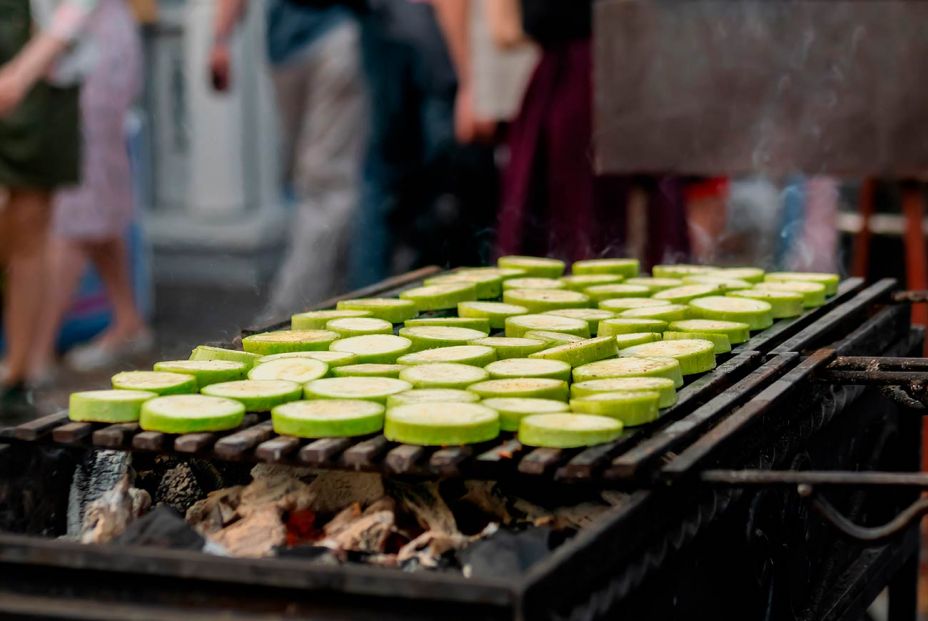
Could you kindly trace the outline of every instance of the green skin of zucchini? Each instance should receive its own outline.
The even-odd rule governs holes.
[[[601,321],[598,328],[598,332],[599,336],[616,336],[622,334],[649,332],[660,333],[666,330],[668,324],[665,321],[653,319],[642,319],[616,318]]]
[[[569,411],[567,403],[555,400],[531,398],[516,398],[512,399],[502,398],[484,400],[482,404],[495,410],[499,414],[501,431],[518,431],[522,419],[527,416],[546,413],[556,413]]]
[[[818,283],[808,282],[799,284],[810,284],[819,285],[820,289],[816,291],[797,289],[789,289],[790,286],[797,284],[785,281],[781,282],[770,281],[756,284],[755,288],[761,290],[769,290],[795,292],[803,297],[803,304],[804,308],[815,308],[821,306],[825,303],[826,295],[824,285]],[[770,287],[770,285],[782,285],[782,287]]]
[[[368,311],[340,310],[330,310],[326,311],[310,311],[306,313],[295,314],[291,316],[291,330],[325,329],[327,323],[332,320],[338,318],[371,318],[374,316]]]
[[[316,359],[326,363],[331,369],[335,367],[356,364],[359,362],[357,355],[344,352],[327,352],[292,352],[261,357],[258,359],[257,364],[272,361],[277,359],[294,357]],[[327,354],[335,354],[339,357],[335,358]]]
[[[703,283],[701,284],[689,284],[656,293],[654,299],[665,300],[673,304],[685,305],[690,301],[696,298],[722,294],[725,288],[718,284],[712,285]]]
[[[428,349],[467,345],[478,339],[485,338],[485,334],[479,331],[473,330],[466,328],[452,328],[455,330],[461,330],[460,335],[435,336],[428,334],[424,334],[420,331],[427,329],[427,327],[414,327],[410,328],[400,328],[399,335],[409,339],[412,343],[412,347],[410,351],[414,353]]]
[[[500,257],[497,264],[499,268],[516,269],[523,270],[528,277],[537,277],[558,278],[563,275],[566,265],[561,261],[555,260],[551,260],[541,263],[523,260],[530,257],[511,256],[513,257]]]
[[[175,361],[162,361],[154,364],[153,370],[160,372],[171,372],[189,375],[195,378],[197,386],[201,388],[216,383],[239,380],[244,378],[247,371],[245,363],[238,363],[240,366],[234,369],[188,369],[181,365],[174,364]]]
[[[519,340],[527,341],[525,344],[513,345],[500,344],[496,339],[499,337],[490,337],[491,340],[481,339],[471,344],[487,344],[495,350],[496,354],[496,358],[500,360],[514,358],[522,358],[527,357],[531,354],[544,349],[547,347],[545,342],[537,339],[523,338]]]
[[[481,367],[497,360],[498,356],[496,351],[492,347],[481,345],[480,339],[466,346],[456,346],[453,348],[441,348],[433,349],[407,354],[398,358],[396,363],[406,365],[431,364],[441,362],[449,362]],[[451,357],[447,360],[433,359],[428,358],[426,352],[439,352],[439,350],[452,349],[457,350],[458,347],[475,347],[480,347],[483,351],[479,353],[469,354],[465,357]]]
[[[458,305],[458,314],[460,318],[473,318],[486,319],[489,323],[490,329],[503,329],[505,325],[505,320],[509,317],[528,314],[528,309],[520,305],[508,305],[515,307],[511,309],[489,310],[479,307],[472,306],[467,303],[462,303]]]
[[[638,259],[612,260],[584,260],[575,262],[572,266],[572,273],[578,275],[601,274],[609,274],[621,276],[624,278],[633,278],[638,276],[640,269],[640,265]]]
[[[639,426],[656,420],[659,416],[659,393],[652,391],[635,392],[600,393],[590,397],[569,400],[571,411],[578,413],[606,416],[620,420],[625,427]]]
[[[750,328],[748,324],[737,322],[731,322],[739,325],[722,328],[700,325],[700,320],[686,320],[679,322],[674,322],[669,325],[669,330],[677,332],[710,333],[724,334],[732,345],[743,343],[750,339]]]
[[[505,333],[506,337],[515,338],[520,338],[530,331],[537,331],[558,332],[573,335],[584,339],[590,336],[588,324],[584,321],[580,320],[569,320],[566,318],[556,318],[565,320],[563,328],[547,326],[540,327],[536,325],[531,325],[532,319],[525,320],[526,316],[530,318],[535,315],[526,315],[507,319],[505,325]],[[569,321],[573,327],[566,327]],[[552,317],[545,315],[540,315],[543,317]]]
[[[486,370],[474,366],[455,363],[435,363],[447,370],[459,368],[458,375],[454,377],[428,377],[428,372],[432,365],[420,365],[408,366],[400,373],[399,378],[409,383],[415,388],[434,388],[465,389],[472,384],[489,379],[490,375]],[[454,367],[444,367],[449,364]]]
[[[417,406],[403,406],[389,410],[385,419],[384,434],[388,440],[410,444],[430,446],[444,446],[476,443],[494,439],[499,435],[500,427],[499,418],[493,410],[477,404],[454,404],[458,406],[468,406],[488,414],[477,421],[473,421],[467,424],[441,424],[440,418],[412,421],[400,417],[400,413],[406,408]],[[435,404],[436,412],[440,412],[441,404]]]
[[[798,293],[790,294],[786,292],[765,292],[763,291],[755,292],[749,290],[745,291],[735,291],[725,294],[732,297],[741,297],[759,300],[766,302],[771,305],[771,315],[773,319],[790,318],[799,316],[803,313],[804,305],[804,300],[802,295]]]
[[[401,371],[406,368],[406,365],[398,364],[383,364],[364,363],[360,364],[347,365],[330,370],[333,377],[381,377],[398,378]]]
[[[384,325],[373,327],[359,329],[355,327],[341,325],[340,320],[334,319],[327,323],[325,329],[334,332],[339,335],[339,338],[376,334],[394,334],[393,325],[383,320],[378,320],[377,323],[384,322]],[[356,318],[341,318],[344,319],[358,319]],[[377,319],[372,317],[367,319]]]
[[[524,371],[517,373],[511,372],[507,370],[508,361],[499,361],[486,366],[486,370],[492,379],[523,378],[545,378],[565,381],[569,381],[570,377],[571,369],[569,365],[556,359],[551,361],[559,364],[543,365],[545,368],[532,371]],[[521,360],[519,358],[506,360]]]
[[[571,399],[580,399],[601,393],[654,391],[659,394],[658,408],[665,408],[673,406],[677,401],[677,393],[672,379],[661,377],[634,377],[632,378],[611,378],[578,382],[571,385],[570,393]],[[650,386],[647,382],[653,382]]]
[[[559,448],[563,449],[597,445],[613,441],[621,435],[623,428],[620,421],[611,419],[615,424],[612,428],[594,430],[558,429],[539,425],[534,422],[546,416],[552,416],[543,414],[523,418],[519,428],[518,437],[519,442],[525,446]]]
[[[618,352],[617,345],[614,337],[607,336],[585,340],[580,342],[566,344],[547,349],[531,355],[528,357],[562,361],[573,367],[579,366],[600,360],[616,356]]]
[[[249,336],[242,339],[242,344],[245,351],[263,356],[289,352],[308,351],[320,351],[327,350],[332,343],[339,338],[339,334],[326,330],[306,331],[316,333],[316,338],[307,338],[303,340],[283,341],[267,340],[259,334]]]
[[[412,350],[412,342],[408,339],[404,340],[409,344],[400,350],[400,346],[404,344],[396,340],[397,348],[385,351],[369,351],[365,352],[357,351],[349,351],[357,356],[357,363],[368,363],[391,364],[396,362],[398,358],[408,353]],[[351,341],[347,344],[339,341],[346,341],[349,339],[343,339],[333,343],[330,347],[330,351],[344,351],[339,347],[348,346],[353,346],[354,343],[362,342],[364,341]],[[353,339],[363,339],[367,337],[362,336],[360,337],[350,337]],[[376,338],[377,335],[368,335]]]
[[[391,387],[381,392],[364,395],[350,394],[346,391],[333,390],[330,383],[332,379],[350,379],[348,378],[331,378],[330,380],[322,379],[307,383],[303,388],[304,397],[309,400],[316,399],[341,399],[373,401],[378,403],[385,404],[389,396],[393,394],[397,394],[413,389],[412,385],[407,382],[399,380],[392,380]]]
[[[721,333],[701,332],[683,332],[667,331],[663,333],[663,340],[667,341],[672,340],[695,339],[701,339],[710,341],[715,345],[714,354],[721,354],[731,352],[731,345],[726,335]]]
[[[209,346],[197,346],[192,352],[189,359],[194,360],[206,361],[211,360],[220,360],[243,363],[246,367],[245,371],[250,370],[261,356],[257,354],[236,350],[232,350]]]
[[[361,310],[370,312],[372,317],[383,319],[394,324],[400,324],[407,320],[415,317],[418,313],[416,306],[413,302],[406,300],[400,300],[388,298],[389,304],[384,306],[370,303],[370,300],[379,300],[385,298],[366,298],[368,299],[344,300],[337,302],[336,307],[339,310]]]
[[[624,279],[622,276],[610,274],[587,274],[585,275],[575,275],[562,277],[561,280],[568,289],[581,292],[586,288],[593,286],[611,284],[620,284]]]
[[[168,402],[156,398],[145,402],[142,407],[139,422],[140,427],[146,431],[156,431],[164,433],[177,434],[221,431],[233,429],[241,426],[245,412],[245,408],[242,404],[232,400],[224,399],[227,403],[229,409],[224,413],[207,416],[186,416],[178,415],[170,416],[158,411],[162,407],[169,407]]]
[[[655,319],[667,322],[683,320],[688,318],[688,307],[681,305],[670,304],[666,306],[631,309],[624,311],[619,314],[619,318],[650,319]]]
[[[716,363],[713,343],[709,340],[708,344],[713,346],[706,351],[690,352],[674,355],[666,353],[659,353],[653,348],[661,343],[653,343],[635,346],[622,350],[619,355],[623,357],[631,356],[636,357],[671,357],[677,359],[680,365],[681,372],[684,376],[702,373],[715,368]]]
[[[546,345],[541,349],[546,349],[557,346],[570,343],[579,342],[587,339],[583,337],[568,333],[540,330],[529,330],[523,334],[522,338],[526,338],[541,341]]]
[[[582,293],[558,289],[549,290],[543,289],[511,289],[503,292],[503,302],[524,307],[528,310],[529,314],[539,314],[547,311],[572,308],[590,308],[592,303],[589,297]],[[577,294],[569,299],[559,299],[560,294],[552,299],[545,299],[544,295],[548,292],[560,292]]]
[[[644,286],[648,288],[652,293],[652,294],[663,290],[681,286],[685,283],[683,280],[672,278],[661,278],[644,277],[640,278],[633,278],[626,281],[629,284]]]
[[[487,335],[490,333],[490,322],[488,318],[484,317],[443,317],[439,318],[420,318],[408,320],[404,323],[405,327],[433,326],[450,327],[457,327],[477,330]]]
[[[615,335],[614,338],[619,350],[641,344],[662,340],[662,334],[654,332],[644,332],[642,333],[632,333]]]
[[[384,409],[382,405],[368,401],[344,400],[372,407],[369,411],[347,418],[339,418],[327,419],[323,417],[300,416],[297,408],[288,407],[300,402],[295,402],[276,407],[271,411],[271,418],[274,431],[278,434],[306,438],[343,437],[354,437],[377,433],[383,428],[384,414]]]
[[[816,274],[786,273],[778,272],[765,275],[765,281],[782,282],[787,281],[806,281],[813,282],[824,285],[826,289],[826,296],[836,295],[840,281],[839,275],[833,274]]]
[[[431,402],[442,403],[453,402],[472,403],[480,401],[479,396],[472,392],[460,389],[441,389],[426,388],[422,389],[415,389],[389,396],[387,400],[387,407],[397,407],[402,405]]]
[[[650,294],[650,290],[644,286],[621,284],[616,285],[606,285],[589,287],[582,292],[594,302],[594,305],[606,300],[633,297],[646,297]]]
[[[503,281],[502,277],[498,276],[476,274],[469,276],[462,274],[450,273],[452,274],[442,275],[424,280],[423,284],[428,286],[433,285],[446,284],[465,283],[474,285],[477,300],[492,300],[500,297],[502,293]]]
[[[194,394],[199,390],[195,378],[191,376],[183,374],[173,374],[178,376],[176,384],[158,387],[148,387],[140,388],[131,378],[135,371],[115,374],[112,379],[112,386],[114,389],[129,390],[141,390],[154,393],[160,396],[179,394]]]
[[[635,308],[666,306],[672,305],[669,301],[656,299],[649,297],[629,297],[625,298],[612,298],[600,301],[597,308],[617,314]]]
[[[751,331],[756,331],[763,330],[770,327],[774,323],[771,312],[761,313],[754,311],[722,310],[703,308],[691,305],[690,308],[690,315],[694,318],[727,321],[733,321],[747,324]]]
[[[455,309],[460,302],[477,300],[476,286],[472,283],[457,282],[459,283],[447,283],[443,285],[432,285],[444,289],[443,291],[431,293],[428,287],[420,287],[401,292],[399,298],[412,301],[419,312],[440,310]]]
[[[490,380],[471,385],[467,389],[474,392],[484,399],[491,398],[518,397],[532,397],[566,401],[568,397],[568,382],[538,378],[534,380],[538,385],[521,389],[501,389],[499,382],[506,382],[510,380]],[[525,382],[531,382],[527,378]]]
[[[223,384],[215,384],[202,389],[201,394],[229,399],[237,401],[243,405],[248,412],[267,412],[272,410],[275,406],[292,401],[299,400],[303,394],[303,389],[301,385],[294,382],[290,382],[294,385],[291,389],[273,394],[256,396],[240,395],[231,396],[223,390]]]
[[[563,310],[547,311],[545,314],[579,319],[587,321],[591,335],[596,337],[599,322],[605,319],[614,318],[615,314],[609,311],[600,309],[561,309]]]
[[[627,371],[621,372],[604,368],[603,361],[577,367],[572,372],[574,382],[581,382],[591,380],[620,377],[665,377],[673,380],[676,388],[682,387],[684,383],[679,361],[672,358],[660,358],[661,364],[643,370]]]
[[[89,391],[72,393],[69,398],[69,419],[73,421],[115,423],[134,422],[138,420],[143,403],[158,396],[157,394],[149,391],[140,391],[120,390],[120,400],[108,399],[101,399],[96,396],[100,393],[108,393],[112,391]]]

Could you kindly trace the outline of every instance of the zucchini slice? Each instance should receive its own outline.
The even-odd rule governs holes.
[[[523,277],[529,275],[526,271],[514,268],[504,268],[487,266],[481,267],[462,267],[452,273],[458,274],[465,273],[472,273],[490,275],[498,277],[503,281],[513,278]]]
[[[683,377],[681,371],[680,363],[674,358],[659,357],[649,358],[625,357],[603,360],[574,368],[572,374],[574,382],[581,382],[605,378],[628,377],[665,377],[673,380],[676,388],[683,386]]]
[[[503,284],[503,291],[515,289],[562,289],[566,288],[566,283],[559,279],[535,277],[512,278]]]
[[[691,315],[695,318],[726,321],[733,321],[747,324],[751,331],[762,330],[771,326],[773,322],[771,305],[765,301],[745,298],[725,296],[710,296],[693,300],[689,305]]]
[[[609,311],[615,313],[620,313],[626,310],[637,308],[647,308],[671,305],[670,301],[651,298],[635,297],[628,298],[619,298],[604,300],[597,305],[600,309]]]
[[[528,358],[511,358],[502,360],[489,364],[485,368],[491,378],[495,379],[518,378],[548,378],[566,381],[570,379],[571,365],[559,360],[552,360]]]
[[[521,421],[518,434],[518,441],[525,446],[557,448],[563,449],[597,445],[613,441],[621,435],[623,428],[621,421],[608,417],[566,413],[555,413],[551,414],[540,414],[524,417]]]
[[[572,412],[602,416],[606,416],[620,420],[624,427],[639,426],[656,420],[659,416],[659,406],[660,394],[655,391],[619,391],[621,392],[598,393],[570,400],[570,408]]]
[[[691,331],[687,332],[665,331],[663,334],[663,341],[694,339],[709,341],[714,344],[714,354],[721,354],[731,352],[731,344],[727,336],[721,333]]]
[[[146,371],[129,371],[117,373],[111,379],[113,389],[144,391],[155,393],[159,395],[196,393],[198,389],[196,380],[192,375],[169,372]]]
[[[502,431],[518,431],[522,419],[527,416],[540,414],[565,412],[569,410],[566,402],[556,400],[533,398],[492,398],[481,401],[483,405],[496,411],[500,418],[500,427]]]
[[[746,323],[730,321],[699,319],[690,319],[681,321],[673,322],[668,326],[671,331],[682,332],[711,333],[725,334],[731,344],[739,344],[747,341],[750,337],[750,326]]]
[[[482,398],[525,397],[543,398],[563,401],[567,401],[568,391],[567,381],[547,378],[511,378],[507,379],[493,379],[471,385],[467,388]]]
[[[335,307],[339,310],[356,310],[367,311],[374,317],[386,320],[394,324],[398,324],[413,318],[417,315],[416,305],[412,301],[393,298],[361,298],[359,299],[338,301]]]
[[[826,289],[826,295],[830,296],[836,294],[840,280],[840,278],[837,274],[829,273],[801,272],[776,272],[767,274],[764,281],[783,282],[815,282],[824,285]]]
[[[526,275],[553,278],[557,278],[563,275],[566,266],[564,262],[556,259],[514,255],[499,257],[497,264],[499,268],[518,269],[524,271]]]
[[[503,291],[503,299],[505,303],[518,305],[527,308],[530,313],[540,313],[545,311],[569,308],[586,308],[591,306],[590,298],[583,293],[566,289],[509,289]]]
[[[472,345],[479,345],[491,347],[495,352],[495,357],[500,360],[514,358],[523,358],[527,357],[531,354],[546,348],[546,342],[541,340],[528,338],[492,337],[472,341]]]
[[[684,285],[684,280],[673,278],[638,277],[625,280],[626,284],[641,286],[647,287],[652,294],[664,290]]]
[[[427,364],[444,362],[465,364],[479,367],[483,367],[497,359],[497,353],[492,346],[482,343],[488,339],[479,339],[472,344],[431,349],[404,355],[397,359],[398,363],[405,365]]]
[[[571,387],[571,398],[584,398],[599,393],[632,392],[651,391],[659,393],[658,407],[664,408],[673,406],[677,401],[677,395],[673,380],[663,377],[623,377],[621,378],[608,378],[574,383]]]
[[[825,284],[813,282],[783,281],[771,281],[767,282],[757,283],[754,287],[755,290],[771,291],[782,291],[800,293],[803,297],[803,306],[806,308],[813,308],[825,304],[826,292]]]
[[[354,354],[345,352],[323,351],[312,351],[308,352],[290,352],[260,357],[257,363],[260,364],[274,360],[292,358],[302,358],[318,360],[326,363],[330,368],[358,363],[358,357]]]
[[[685,277],[683,280],[687,285],[706,284],[716,286],[721,292],[743,289],[747,289],[752,287],[754,283],[744,280],[719,276],[712,274],[697,275]]]
[[[654,299],[665,300],[673,304],[685,304],[694,299],[711,295],[718,295],[722,293],[724,289],[723,285],[717,283],[713,284],[691,284],[664,290],[654,294]]]
[[[667,322],[658,319],[618,317],[601,321],[597,331],[600,336],[613,336],[623,334],[647,332],[662,333],[667,327]]]
[[[177,360],[175,361],[162,361],[154,364],[153,370],[159,372],[179,373],[193,376],[199,388],[215,383],[244,379],[247,370],[245,363],[220,360]]]
[[[332,370],[332,375],[336,377],[381,377],[398,378],[400,372],[407,367],[401,364],[377,363],[359,363],[361,364],[345,365]]]
[[[139,421],[142,403],[159,396],[155,393],[149,391],[112,389],[76,392],[70,394],[68,415],[70,420],[75,421],[109,423],[122,423]]]
[[[560,279],[568,289],[579,291],[592,286],[612,284],[617,284],[625,281],[622,276],[611,274],[589,274],[581,275],[573,274],[575,275],[565,276]]]
[[[590,334],[595,335],[598,328],[598,325],[601,320],[611,318],[615,316],[613,312],[601,309],[583,308],[575,309],[561,309],[552,311],[548,311],[542,314],[547,314],[584,320],[589,324]]]
[[[477,294],[476,285],[469,282],[452,282],[448,283],[418,287],[403,291],[398,295],[402,299],[413,302],[418,312],[451,309],[455,309],[460,302],[477,300]]]
[[[248,379],[257,380],[286,380],[302,384],[326,376],[329,371],[329,367],[326,363],[319,360],[304,358],[285,358],[258,363],[248,374]]]
[[[620,283],[621,284],[603,285],[598,285],[586,288],[582,292],[597,304],[606,300],[617,299],[629,297],[646,297],[651,293],[648,287],[639,285]]]
[[[688,318],[688,306],[676,304],[669,304],[665,306],[644,307],[628,309],[619,313],[619,318],[650,319],[655,319],[669,322],[682,320]]]
[[[404,327],[399,330],[399,335],[408,339],[412,342],[412,351],[415,352],[427,349],[465,345],[477,339],[485,338],[486,334],[480,331],[466,328],[441,326],[418,326],[414,327]]]
[[[773,319],[788,318],[796,317],[802,314],[804,306],[804,299],[801,293],[795,292],[763,290],[761,289],[755,290],[749,289],[728,292],[726,295],[734,297],[746,298],[764,301],[771,305],[771,315]]]
[[[659,357],[674,358],[679,362],[681,373],[685,375],[697,374],[710,370],[716,366],[715,353],[715,344],[711,341],[691,338],[687,339],[663,341],[639,345],[624,349],[618,354],[623,357],[635,357],[650,358]]]
[[[486,370],[475,366],[457,363],[434,363],[408,366],[400,372],[399,379],[408,382],[415,388],[435,388],[464,389],[472,384],[489,379],[490,375]]]
[[[618,349],[622,349],[636,345],[662,340],[662,333],[654,332],[638,332],[632,333],[619,334],[612,337],[615,341]]]
[[[371,317],[365,318],[343,318],[330,320],[326,325],[327,330],[337,333],[341,338],[371,334],[393,334],[393,324],[384,320]]]
[[[384,426],[384,434],[388,440],[409,444],[432,446],[456,445],[476,443],[490,440],[498,436],[500,428],[499,415],[492,409],[476,403],[451,402],[453,403],[416,403],[391,408],[387,411]]]
[[[617,343],[614,337],[610,336],[589,339],[578,342],[564,344],[540,351],[530,356],[531,359],[543,359],[551,361],[561,361],[569,367],[579,366],[600,360],[617,356]],[[563,379],[569,379],[569,370],[568,376]]]
[[[242,339],[242,345],[245,351],[261,355],[269,355],[297,351],[318,351],[328,349],[331,343],[340,337],[337,333],[326,330],[283,330],[271,332],[253,334]]]
[[[345,352],[357,355],[357,363],[393,363],[401,356],[411,351],[412,343],[408,338],[394,335],[365,335],[337,340],[331,344],[330,351]]]
[[[510,337],[522,337],[526,332],[536,330],[571,334],[583,338],[588,338],[590,335],[588,323],[583,320],[544,314],[528,314],[508,318],[505,323],[505,336]]]
[[[385,403],[389,396],[410,390],[412,386],[407,382],[399,379],[378,377],[338,377],[334,378],[324,378],[307,383],[304,388],[305,399],[357,399]]]
[[[605,258],[601,259],[582,260],[574,262],[571,269],[572,273],[580,275],[589,274],[613,274],[621,276],[625,278],[629,278],[638,276],[640,268],[639,260],[631,258],[623,258],[613,259]]]
[[[585,340],[583,337],[568,333],[542,330],[529,330],[523,334],[523,338],[542,341],[545,345],[541,349],[545,349],[556,346],[569,343],[578,342]]]
[[[495,302],[479,302],[463,302],[458,305],[458,316],[464,318],[481,318],[486,319],[489,323],[490,328],[495,329],[503,329],[506,318],[518,315],[528,314],[528,310],[525,306]]]
[[[279,434],[307,438],[342,437],[353,437],[366,435],[378,432],[382,429],[384,418],[384,406],[378,403],[362,400],[331,400],[296,401],[277,406],[271,411],[271,418],[274,431]]]
[[[685,264],[672,264],[668,265],[657,265],[652,268],[652,276],[660,278],[673,278],[682,279],[683,277],[700,274],[706,274],[718,271],[718,268],[708,266]]]
[[[174,434],[223,431],[237,428],[242,424],[246,406],[235,400],[218,397],[199,395],[171,395],[148,400],[142,406],[139,421],[139,425],[143,430]]]
[[[234,362],[239,362],[245,365],[246,370],[251,368],[261,356],[259,355],[239,350],[233,350],[205,345],[201,345],[194,348],[188,360],[199,361],[220,360]]]
[[[251,379],[210,385],[204,388],[201,393],[208,396],[229,399],[240,402],[248,412],[265,412],[280,404],[300,399],[303,393],[302,386],[296,382],[278,379]]]
[[[387,407],[393,407],[415,403],[440,403],[459,402],[470,403],[480,401],[479,396],[472,392],[466,390],[456,389],[434,388],[424,388],[420,389],[415,389],[389,396],[387,402]]]
[[[440,285],[452,283],[468,283],[474,285],[477,299],[494,299],[500,297],[502,292],[503,277],[498,274],[484,272],[464,270],[460,270],[426,279],[423,284],[427,286],[436,285]]]
[[[488,318],[482,317],[429,317],[412,319],[405,322],[404,327],[437,326],[464,328],[481,331],[484,335],[488,335],[490,331],[490,322]]]
[[[291,330],[310,330],[325,329],[328,322],[334,319],[353,318],[368,318],[373,316],[370,311],[354,310],[321,310],[304,312],[292,315],[291,320]]]
[[[754,267],[734,267],[732,268],[720,268],[717,273],[722,277],[743,280],[752,283],[758,283],[763,281],[765,276],[765,270]]]

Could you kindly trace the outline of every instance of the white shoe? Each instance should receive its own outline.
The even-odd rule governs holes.
[[[148,353],[154,348],[154,335],[146,328],[135,336],[115,345],[93,342],[73,348],[64,358],[66,364],[73,370],[81,372],[91,371],[112,366],[121,360]]]

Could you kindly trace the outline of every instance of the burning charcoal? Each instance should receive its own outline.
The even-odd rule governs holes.
[[[356,502],[363,506],[367,505],[383,497],[385,493],[382,477],[378,474],[331,471],[322,473],[308,486],[313,496],[312,507],[317,511],[323,513],[334,513]]]
[[[314,511],[307,509],[300,509],[289,513],[285,523],[287,530],[287,547],[292,547],[318,540],[322,534],[316,524],[317,515]]]
[[[238,518],[237,508],[240,502],[243,486],[235,486],[210,493],[205,499],[199,501],[189,508],[186,514],[186,521],[204,536],[217,532]]]
[[[464,548],[471,542],[471,538],[460,534],[453,534],[431,531],[426,531],[403,547],[397,555],[397,561],[401,564],[407,564],[411,561],[424,568],[437,568],[442,557],[448,552]]]
[[[321,541],[320,545],[339,551],[355,551],[375,553],[382,553],[388,537],[394,529],[395,518],[393,511],[378,511],[362,515],[332,536]]]
[[[390,492],[393,497],[397,498],[404,509],[414,515],[421,527],[427,531],[435,531],[448,534],[459,534],[454,515],[439,493],[438,484],[434,482],[414,483],[405,483],[397,481],[390,481]]]
[[[252,470],[253,481],[242,489],[240,503],[237,509],[240,515],[245,516],[255,510],[262,511],[267,505],[274,505],[286,510],[293,510],[309,508],[313,498],[310,486],[301,479],[311,474],[309,470],[282,466],[275,466],[260,464]]]
[[[75,469],[68,498],[67,535],[77,536],[82,530],[88,506],[108,491],[113,489],[129,472],[130,455],[122,451],[101,450],[87,452]]]
[[[251,512],[245,517],[211,536],[211,539],[223,547],[231,556],[252,557],[272,556],[275,548],[282,546],[286,543],[287,531],[281,519],[281,513],[278,508],[271,506],[266,506]]]
[[[102,494],[99,498],[88,505],[84,517],[83,529],[80,535],[81,543],[104,543],[110,541],[126,530],[128,524],[147,511],[152,501],[146,491],[130,487],[128,474],[118,481],[114,488]]]
[[[157,546],[165,548],[195,550],[202,550],[205,541],[176,511],[166,505],[161,505],[128,526],[125,531],[114,539],[114,543]]]
[[[325,526],[323,530],[326,537],[329,538],[334,537],[349,527],[355,521],[360,518],[363,512],[359,503],[354,503],[347,507],[334,516]]]
[[[507,499],[500,490],[495,481],[479,481],[469,480],[464,482],[466,492],[459,498],[463,502],[470,503],[485,513],[492,516],[499,522],[505,525],[510,524],[514,519],[509,510]]]
[[[186,462],[180,462],[164,474],[158,486],[155,497],[155,502],[166,504],[180,513],[185,513],[192,505],[206,496],[191,468]]]
[[[484,540],[476,542],[457,552],[457,556],[466,576],[483,578],[510,577],[523,573],[530,567],[547,556],[551,548],[549,541],[553,530],[546,527],[538,527],[519,532],[499,531]]]

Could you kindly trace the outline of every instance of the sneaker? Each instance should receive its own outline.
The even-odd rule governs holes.
[[[37,413],[31,392],[24,383],[21,382],[6,386],[0,385],[0,428],[17,425],[35,418]]]
[[[154,348],[154,336],[149,330],[145,329],[135,336],[116,344],[93,342],[73,348],[64,358],[66,364],[73,370],[80,372],[86,372],[110,367],[125,359],[149,353]]]

